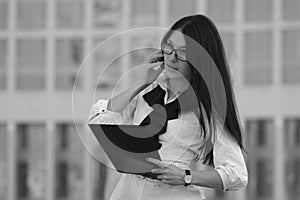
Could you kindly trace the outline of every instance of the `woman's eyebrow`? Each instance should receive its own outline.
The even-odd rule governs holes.
[[[173,42],[172,41],[168,39],[167,42],[168,43],[173,44]],[[180,46],[177,48],[181,49],[182,48],[186,48],[186,46]]]

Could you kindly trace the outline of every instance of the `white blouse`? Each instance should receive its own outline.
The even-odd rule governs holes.
[[[241,150],[238,144],[234,141],[232,137],[217,128],[214,135],[208,132],[207,138],[202,136],[198,119],[193,112],[180,113],[178,119],[168,120],[167,129],[165,133],[159,136],[159,142],[163,145],[158,151],[162,160],[166,163],[175,165],[183,169],[189,169],[192,163],[204,159],[205,155],[213,148],[215,170],[219,173],[223,183],[224,191],[231,190],[241,189],[246,187],[248,180],[248,174],[244,158]],[[158,84],[166,91],[165,98],[165,104],[169,103],[175,100],[184,90],[179,91],[174,98],[168,100],[166,86],[166,84],[158,80],[147,87],[135,97],[131,101],[123,111],[119,113],[107,110],[107,106],[108,100],[100,100],[92,106],[89,116],[89,124],[130,124],[139,125],[153,109],[144,99],[142,95],[154,89]]]

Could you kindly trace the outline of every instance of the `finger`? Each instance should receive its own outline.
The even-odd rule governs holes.
[[[152,169],[151,172],[157,174],[165,174],[169,171],[166,170],[166,168],[160,168],[156,169]]]
[[[158,175],[157,178],[163,180],[168,180],[172,179],[172,177],[167,175]]]
[[[146,158],[147,161],[156,165],[162,168],[166,166],[167,166],[167,164],[157,159],[151,158]]]

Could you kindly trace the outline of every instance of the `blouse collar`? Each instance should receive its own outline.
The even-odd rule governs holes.
[[[182,81],[182,84],[178,84],[178,87],[174,88],[169,88],[169,90],[170,90],[176,95],[172,97],[172,98],[168,100],[168,96],[169,94],[167,88],[168,90],[167,81],[166,83],[166,78],[165,69],[156,80],[155,83],[159,85],[166,93],[164,99],[165,104],[169,103],[173,101],[179,97],[182,93],[188,89],[190,85],[189,84],[186,80],[182,79],[178,79],[178,81]]]

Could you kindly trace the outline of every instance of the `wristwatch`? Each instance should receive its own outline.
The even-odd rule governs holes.
[[[184,181],[185,182],[184,186],[186,186],[190,185],[192,181],[192,177],[191,172],[190,170],[185,170]]]

